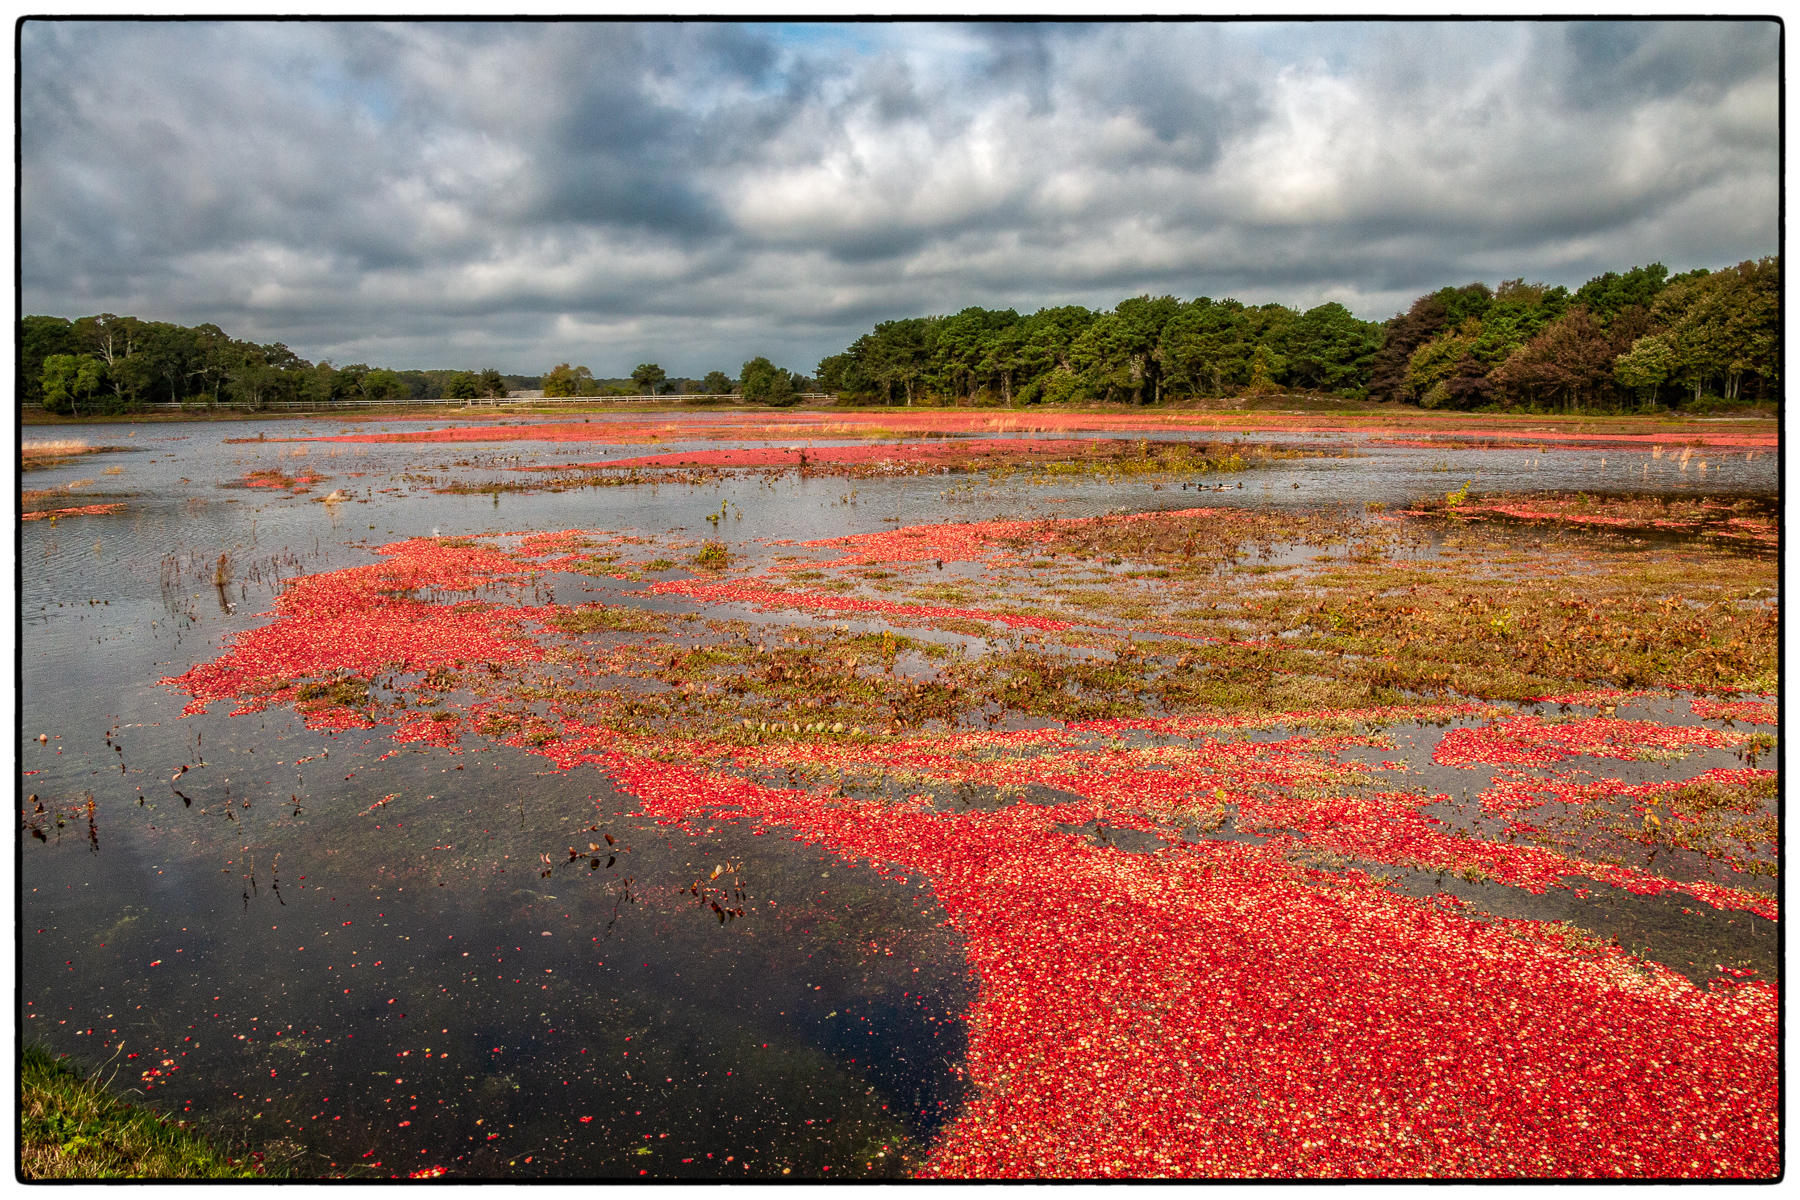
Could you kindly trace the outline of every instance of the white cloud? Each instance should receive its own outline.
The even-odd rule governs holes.
[[[32,21],[22,38],[22,277],[26,312],[110,312],[220,325],[236,336],[286,341],[304,356],[533,371],[567,358],[612,375],[647,357],[694,375],[762,353],[805,369],[882,319],[980,304],[1024,310],[1072,301],[1102,307],[1142,290],[1311,305],[1334,299],[1381,319],[1437,285],[1521,275],[1567,283],[1646,261],[1715,266],[1777,249],[1778,31],[1770,24],[1514,23],[729,26],[704,24],[161,24]]]

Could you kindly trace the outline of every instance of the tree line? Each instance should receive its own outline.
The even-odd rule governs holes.
[[[796,403],[802,393],[814,388],[815,380],[774,365],[767,357],[759,356],[743,364],[737,379],[717,370],[710,371],[701,379],[668,377],[658,363],[639,363],[627,380],[598,380],[588,367],[559,363],[542,377],[541,387],[547,397],[658,395],[672,394],[734,396],[744,400],[780,406]]]
[[[1710,396],[1728,402],[1777,397],[1780,359],[1780,260],[1769,257],[1717,271],[1699,269],[1671,277],[1661,262],[1597,276],[1575,290],[1516,279],[1492,287],[1480,282],[1430,292],[1386,322],[1363,321],[1334,301],[1301,312],[1278,304],[1251,306],[1240,301],[1138,296],[1103,312],[1070,305],[1031,313],[970,307],[952,315],[885,321],[818,365],[818,384],[847,399],[884,403],[1020,404],[1082,402],[1153,404],[1167,400],[1294,390],[1408,403],[1430,408],[1588,411],[1700,404]]]
[[[150,404],[245,405],[255,408],[291,403],[324,405],[353,399],[382,403],[413,399],[470,399],[505,396],[512,390],[536,386],[536,378],[501,374],[497,369],[398,371],[357,363],[339,367],[328,362],[310,363],[279,342],[266,345],[232,339],[213,323],[191,327],[106,313],[72,320],[53,316],[27,316],[19,323],[19,402],[70,415],[114,415],[137,411]]]
[[[778,405],[793,403],[815,384],[811,378],[777,367],[761,355],[743,364],[737,379],[715,369],[700,380],[670,377],[655,363],[639,363],[628,379],[599,379],[586,367],[560,363],[542,376],[507,375],[494,370],[395,370],[358,363],[341,366],[304,360],[283,343],[261,344],[233,339],[212,323],[192,327],[106,313],[74,319],[38,315],[23,317],[18,328],[18,392],[21,404],[75,416],[121,415],[168,402],[197,407],[228,405],[260,408],[365,401],[380,404],[410,400],[503,398],[516,391],[541,389],[549,396],[609,396],[700,392]]]
[[[701,393],[781,406],[816,388],[853,401],[898,404],[1132,403],[1292,391],[1401,402],[1428,408],[1594,411],[1773,399],[1780,394],[1780,259],[1767,257],[1716,271],[1699,269],[1672,276],[1661,262],[1597,276],[1575,290],[1517,279],[1439,288],[1385,322],[1362,321],[1336,301],[1301,311],[1277,304],[1138,296],[1103,312],[1067,305],[1029,314],[970,306],[954,314],[885,321],[818,365],[816,380],[753,357],[734,378],[714,369],[701,379],[672,379],[656,363],[640,363],[628,379],[598,380],[588,367],[560,363],[540,377],[504,375],[495,369],[409,371],[305,361],[281,342],[264,345],[229,338],[217,325],[182,326],[107,313],[75,319],[28,315],[18,325],[20,403],[72,415],[114,415],[161,403],[267,406],[496,397],[539,386],[550,397]]]

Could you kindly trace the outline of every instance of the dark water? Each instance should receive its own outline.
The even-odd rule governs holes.
[[[584,462],[688,447],[554,445],[225,444],[226,437],[331,434],[340,423],[304,421],[83,428],[87,441],[131,448],[25,476],[26,488],[79,486],[69,504],[124,499],[124,515],[21,525],[20,994],[22,1032],[228,1138],[244,1138],[304,1173],[393,1174],[441,1166],[457,1177],[843,1177],[902,1174],[960,1103],[961,1016],[974,998],[958,942],[928,889],[848,866],[816,848],[721,821],[700,837],[647,822],[596,773],[557,773],[526,752],[471,741],[465,753],[401,746],[369,734],[308,732],[290,712],[181,717],[182,696],[157,681],[218,656],[233,634],[260,624],[283,579],[370,561],[367,548],[404,537],[575,528],[722,538],[752,560],[783,552],[757,539],[826,537],[922,522],[1243,504],[1395,503],[1457,487],[1775,493],[1777,456],[1709,453],[1706,476],[1639,452],[1389,449],[1330,434],[1304,439],[1358,456],[1280,461],[1235,478],[1244,488],[1204,494],[1147,481],[1008,481],[970,488],[958,477],[751,479],[696,486],[613,487],[540,494],[436,495],[430,487],[503,478],[520,461]],[[746,914],[725,925],[686,889],[721,865]],[[324,475],[307,496],[234,486],[249,471],[270,468]],[[605,832],[621,846],[610,862],[565,854]],[[212,584],[220,554],[232,563],[230,586]],[[318,503],[333,488],[353,494],[347,504]]]

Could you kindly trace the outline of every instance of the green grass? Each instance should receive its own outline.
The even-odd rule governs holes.
[[[708,540],[703,543],[702,549],[693,558],[694,564],[703,569],[713,571],[723,570],[730,565],[733,557],[728,547],[722,542],[714,540]]]
[[[299,702],[306,703],[323,701],[333,705],[345,707],[358,707],[370,703],[370,694],[368,681],[352,677],[342,677],[329,681],[315,681],[303,683],[295,695]]]
[[[615,632],[644,633],[665,633],[669,627],[669,618],[661,614],[646,610],[620,605],[586,604],[549,618],[548,624],[572,633]]]
[[[229,1157],[198,1134],[171,1123],[154,1112],[122,1102],[92,1079],[84,1078],[42,1046],[25,1045],[20,1062],[21,1119],[18,1172],[21,1179],[247,1179],[277,1177],[282,1173]]]

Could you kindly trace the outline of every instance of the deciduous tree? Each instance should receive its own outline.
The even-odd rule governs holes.
[[[641,394],[654,394],[667,377],[663,368],[654,363],[641,363],[635,367],[631,373],[631,378],[638,386]]]
[[[58,354],[47,357],[44,362],[41,380],[44,407],[51,411],[76,416],[82,415],[82,407],[90,403],[106,383],[105,363],[93,354]]]
[[[759,356],[743,364],[740,374],[740,389],[743,400],[782,406],[794,403],[798,397],[789,371],[775,366],[767,357]]]
[[[547,397],[571,397],[598,394],[598,386],[590,369],[585,366],[572,366],[566,362],[558,364],[542,377],[542,387]]]
[[[1559,401],[1572,410],[1594,399],[1613,384],[1613,348],[1604,330],[1585,307],[1576,305],[1510,356],[1491,376],[1496,387],[1514,397],[1534,402]]]

